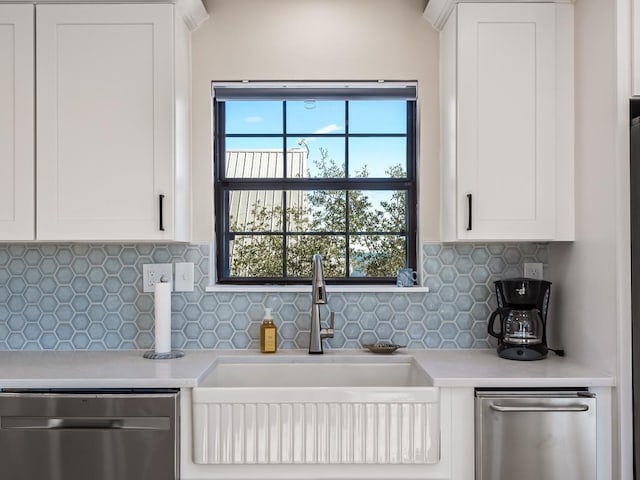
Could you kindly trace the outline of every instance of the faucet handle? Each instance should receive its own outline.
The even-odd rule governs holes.
[[[321,338],[333,338],[334,336],[334,326],[335,312],[330,312],[329,328],[321,328],[320,333]]]

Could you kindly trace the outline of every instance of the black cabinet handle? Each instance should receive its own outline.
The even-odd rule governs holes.
[[[165,196],[166,195],[160,194],[159,197],[159,230],[161,231],[165,231],[164,225],[163,222],[163,203]]]
[[[467,194],[468,206],[468,225],[466,230],[468,231],[472,230],[472,194]]]

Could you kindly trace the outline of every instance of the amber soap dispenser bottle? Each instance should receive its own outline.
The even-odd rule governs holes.
[[[271,314],[271,309],[266,307],[264,318],[260,330],[260,348],[262,353],[275,353],[277,350],[277,328],[274,323]]]

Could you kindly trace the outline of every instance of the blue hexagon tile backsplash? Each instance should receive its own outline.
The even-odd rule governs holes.
[[[311,299],[309,293],[247,293],[207,292],[209,265],[209,245],[157,244],[114,245],[82,244],[58,245],[57,244],[0,245],[0,350],[67,350],[150,349],[153,345],[153,294],[142,292],[142,264],[189,262],[195,263],[195,292],[172,293],[172,347],[178,349],[258,349],[259,329],[266,301],[272,306],[281,349],[308,348]],[[331,348],[357,348],[366,343],[389,341],[414,348],[483,348],[488,346],[487,319],[495,304],[493,280],[522,275],[524,262],[547,263],[547,245],[535,243],[445,244],[428,243],[423,246],[422,284],[430,288],[430,293],[408,291],[377,293],[329,293],[329,306],[335,313],[335,336],[324,345]]]

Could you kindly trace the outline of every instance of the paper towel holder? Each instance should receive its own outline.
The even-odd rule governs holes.
[[[143,358],[155,360],[160,360],[180,358],[184,356],[184,352],[176,350],[172,350],[168,352],[158,352],[154,350],[150,350],[143,354]],[[163,274],[159,283],[169,283]],[[170,308],[170,304],[168,307]]]

